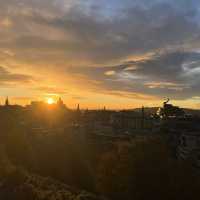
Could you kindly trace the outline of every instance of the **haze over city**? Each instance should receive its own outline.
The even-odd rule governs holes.
[[[182,0],[178,1],[168,0],[122,0],[99,1],[89,0],[84,1],[78,0],[9,0],[0,2],[0,88],[1,104],[8,95],[12,103],[24,105],[36,100],[46,100],[52,97],[55,102],[61,96],[65,103],[73,109],[79,102],[83,108],[100,108],[105,105],[108,109],[129,108],[144,106],[159,106],[167,96],[176,104],[182,107],[200,108],[199,78],[200,70],[199,64],[200,56],[199,32],[200,4],[199,0]]]
[[[200,51],[200,0],[0,0],[0,200],[159,200],[200,199]]]

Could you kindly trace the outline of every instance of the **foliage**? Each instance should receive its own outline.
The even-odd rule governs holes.
[[[149,197],[156,199],[194,199],[200,196],[198,189],[200,185],[200,179],[188,163],[181,161],[175,160],[171,157],[166,144],[160,139],[154,139],[150,140],[136,141],[131,144],[116,144],[115,148],[100,157],[97,173],[97,188],[99,190],[113,199],[149,199]]]
[[[46,134],[33,135],[29,129],[18,124],[14,119],[9,121],[12,124],[4,123],[2,118],[1,125],[2,131],[0,145],[0,199],[7,200],[13,199],[28,200],[61,200],[69,199],[73,200],[102,199],[102,195],[114,200],[122,199],[131,200],[139,200],[152,198],[165,200],[172,199],[198,199],[200,196],[198,189],[200,186],[200,177],[188,163],[174,159],[171,155],[163,137],[161,138],[156,136],[150,137],[146,136],[127,140],[110,141],[107,145],[105,140],[101,143],[97,140],[82,139],[71,130],[67,130],[62,134]],[[97,193],[100,195],[95,195],[91,193]],[[86,192],[82,190],[91,191]]]

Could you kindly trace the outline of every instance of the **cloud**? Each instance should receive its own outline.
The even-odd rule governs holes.
[[[103,90],[105,91],[100,91],[104,94],[111,95],[115,96],[128,98],[130,99],[145,100],[157,100],[159,99],[154,96],[148,95],[142,93],[126,92],[128,91],[113,90],[114,91],[110,90]]]
[[[43,92],[46,94],[51,94],[60,95],[64,95],[68,93],[68,91],[66,89],[57,87],[56,86],[48,87],[50,86],[46,87],[48,86],[42,86],[44,87],[39,87],[33,88],[38,91]]]
[[[78,89],[85,83],[89,90],[96,92],[107,93],[111,92],[117,96],[122,94],[128,98],[139,98],[143,95],[158,97],[167,96],[178,99],[185,99],[195,96],[199,96],[200,52],[199,54],[200,44],[198,41],[200,37],[200,3],[196,0],[192,0],[188,1],[184,0],[177,1],[171,0],[122,0],[99,1],[89,0],[84,1],[76,0],[27,0],[9,0],[0,2],[0,16],[2,20],[0,22],[0,57],[2,66],[8,66],[9,70],[4,67],[0,67],[0,79],[1,85],[11,83],[24,84],[33,81],[33,76],[21,73],[14,72],[13,66],[18,66],[17,71],[20,71],[21,67],[27,68],[34,73],[44,77],[43,87],[32,87],[39,92],[66,94],[66,90],[62,88],[50,87],[44,83],[49,81],[48,71],[54,72],[54,77],[59,77],[64,76],[68,79],[74,79],[79,84],[74,84]]]
[[[110,76],[115,75],[115,71],[111,70],[113,71],[106,71],[104,74],[108,76]]]
[[[187,90],[188,86],[187,88],[184,84],[179,84],[168,82],[148,82],[150,83],[146,83],[145,86],[146,86],[150,89],[157,89],[157,88],[161,89],[165,89],[172,90],[181,91],[185,89],[186,88]]]
[[[30,83],[35,79],[32,76],[24,74],[18,73],[13,73],[9,71],[4,67],[0,66],[0,83],[3,84],[17,84],[21,83],[25,84]]]
[[[174,99],[185,99],[190,98],[193,96],[199,96],[199,85],[200,81],[199,77],[200,73],[200,53],[196,52],[176,51],[164,51],[164,52],[153,54],[150,58],[142,59],[138,61],[129,61],[118,65],[99,67],[77,68],[73,68],[69,71],[72,73],[79,73],[84,74],[90,80],[94,79],[99,81],[102,84],[99,86],[103,88],[107,91],[116,91],[120,90],[129,93],[140,93],[159,97],[163,97],[168,96]]]
[[[112,14],[108,20],[107,13],[103,8],[102,4],[94,1],[88,1],[84,4],[79,1],[66,1],[66,2],[59,0],[55,2],[45,0],[44,2],[38,1],[22,1],[20,5],[16,1],[6,5],[12,12],[8,13],[13,16],[15,23],[14,31],[9,33],[12,35],[11,40],[0,42],[1,46],[13,48],[25,49],[46,50],[47,52],[58,51],[65,52],[66,59],[76,59],[76,56],[89,62],[98,63],[109,62],[123,59],[135,54],[139,54],[164,48],[176,48],[181,45],[185,45],[189,42],[194,43],[199,34],[199,23],[195,20],[198,13],[195,0],[188,3],[181,2],[153,1],[150,4],[143,0],[132,3],[126,0],[123,4],[118,1],[104,4],[111,10],[109,10]],[[16,9],[21,5],[23,11]],[[117,9],[118,7],[123,9]]]
[[[4,28],[9,28],[13,25],[12,21],[8,18],[4,18],[4,19],[0,21],[0,28],[2,26]]]

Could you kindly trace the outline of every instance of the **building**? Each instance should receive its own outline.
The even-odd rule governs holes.
[[[134,132],[136,130],[151,130],[153,127],[153,119],[152,119],[149,117],[145,117],[144,107],[143,106],[140,113],[132,111],[123,111],[117,112],[112,115],[112,124],[115,131],[123,133],[123,132],[130,133]]]
[[[198,167],[200,168],[200,119],[198,118],[172,118],[165,121],[164,125],[166,128],[169,138],[169,143],[173,154],[176,158],[186,160],[190,162],[193,166]]]
[[[159,116],[162,118],[170,118],[179,117],[183,117],[185,114],[184,110],[178,107],[168,103],[169,101],[169,99],[163,103],[163,107],[158,109],[157,114]]]

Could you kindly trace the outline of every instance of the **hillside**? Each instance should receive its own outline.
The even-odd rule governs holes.
[[[186,114],[190,114],[195,116],[197,116],[195,115],[200,116],[200,110],[196,109],[182,108],[185,112]],[[146,115],[148,115],[155,114],[159,107],[145,107],[145,111]],[[137,108],[135,109],[132,110],[136,112],[141,112],[141,108]]]
[[[105,200],[105,198],[96,195],[86,191],[86,190],[76,188],[63,183],[51,177],[44,177],[40,175],[33,173],[29,171],[24,168],[17,166],[11,162],[9,158],[1,146],[0,147],[0,199],[5,200],[15,200],[13,199],[20,200]]]
[[[79,190],[62,183],[51,178],[46,178],[33,174],[31,174],[22,170],[14,170],[13,172],[8,175],[5,179],[1,179],[0,188],[0,199],[7,200],[13,199],[24,200],[104,200],[106,199],[102,197],[98,197],[98,196],[83,190]]]

